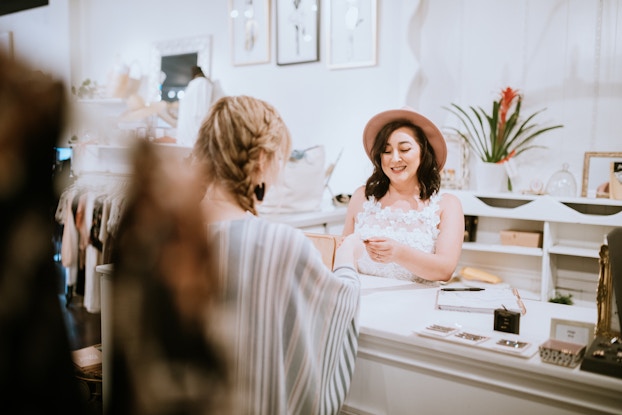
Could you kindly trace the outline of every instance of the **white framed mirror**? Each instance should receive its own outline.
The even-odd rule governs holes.
[[[197,65],[201,68],[206,77],[211,78],[212,35],[206,35],[157,42],[152,47],[151,68],[149,82],[149,101],[154,102],[162,100],[177,101],[179,92],[184,90],[191,78],[191,65]]]

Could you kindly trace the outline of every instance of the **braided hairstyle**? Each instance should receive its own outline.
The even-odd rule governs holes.
[[[273,106],[262,100],[248,96],[225,96],[214,103],[200,129],[193,151],[193,159],[202,171],[206,188],[211,183],[218,183],[226,188],[236,199],[240,207],[256,215],[254,191],[257,184],[256,179],[259,172],[260,154],[264,153],[269,164],[280,154],[285,161],[291,149],[291,138],[289,130],[279,114]]]

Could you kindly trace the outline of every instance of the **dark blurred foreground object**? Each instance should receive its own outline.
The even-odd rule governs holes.
[[[189,168],[180,160],[166,159],[153,143],[140,141],[134,151],[134,170],[113,256],[112,321],[112,355],[110,396],[104,398],[104,411],[111,415],[233,414],[230,409],[227,359],[217,339],[224,339],[215,321],[220,321],[216,299],[218,288],[211,264],[199,202],[203,194]]]
[[[619,378],[622,378],[622,334],[619,329],[622,325],[622,269],[622,228],[617,227],[610,231],[607,235],[607,243],[601,247],[601,269],[599,277],[598,296],[598,319],[596,331],[596,336],[588,347],[581,365],[581,370]]]
[[[0,54],[0,393],[3,413],[18,414],[40,414],[45,413],[86,414],[85,403],[80,398],[70,353],[68,336],[57,291],[58,273],[53,260],[54,206],[56,200],[52,175],[52,168],[55,161],[55,146],[64,127],[66,106],[63,84]]]

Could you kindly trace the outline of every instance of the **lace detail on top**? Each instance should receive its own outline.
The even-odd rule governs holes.
[[[435,253],[435,243],[439,233],[438,226],[440,222],[439,207],[440,195],[436,192],[430,199],[428,204],[421,211],[413,210],[392,209],[388,207],[384,207],[372,197],[363,204],[363,211],[358,214],[355,223],[355,232],[363,239],[376,236],[387,237],[427,253]],[[358,261],[359,272],[370,275],[407,280],[436,285],[438,283],[419,278],[397,263],[391,263],[385,264],[374,261],[365,252]]]

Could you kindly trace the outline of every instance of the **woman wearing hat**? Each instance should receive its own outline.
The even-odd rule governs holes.
[[[349,204],[343,233],[344,237],[355,232],[364,242],[366,251],[357,262],[359,273],[421,282],[446,281],[450,279],[460,257],[464,231],[464,216],[459,199],[451,194],[439,194],[440,182],[440,172],[446,160],[447,150],[443,135],[431,121],[408,108],[382,112],[371,118],[364,129],[363,141],[366,152],[373,164],[374,169],[366,184],[355,191]]]

